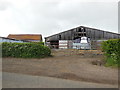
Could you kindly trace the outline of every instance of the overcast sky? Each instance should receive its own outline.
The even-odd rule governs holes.
[[[5,37],[9,34],[42,34],[43,36],[44,37],[49,36],[53,34],[68,30],[82,25],[83,26],[84,26],[101,29],[107,31],[116,32],[117,34],[118,30],[118,0],[82,0],[84,1],[80,0],[0,0],[0,36],[4,36]]]

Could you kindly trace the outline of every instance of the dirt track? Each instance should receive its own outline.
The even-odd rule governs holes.
[[[27,74],[41,76],[47,76],[60,78],[71,79],[71,80],[84,81],[100,83],[113,84],[117,85],[118,81],[118,69],[116,68],[105,67],[102,65],[103,66],[94,65],[93,66],[92,61],[100,60],[104,59],[102,57],[104,56],[100,55],[92,56],[93,54],[92,55],[88,54],[88,55],[79,54],[75,51],[70,52],[62,51],[63,50],[59,51],[54,50],[52,51],[54,56],[54,57],[45,58],[41,59],[24,59],[18,58],[20,59],[14,58],[3,58],[3,72],[11,72]]]

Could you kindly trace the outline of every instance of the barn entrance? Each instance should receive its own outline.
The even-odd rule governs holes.
[[[56,41],[50,41],[50,47],[56,49],[60,48],[59,47],[59,41],[58,40]]]

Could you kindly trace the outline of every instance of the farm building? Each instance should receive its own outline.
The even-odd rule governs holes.
[[[26,40],[32,42],[38,42],[42,41],[42,35],[40,34],[10,34],[9,33],[8,38],[11,38],[21,40]]]
[[[90,42],[90,46],[94,48],[96,47],[93,45],[100,44],[98,43],[104,40],[112,39],[116,39],[120,38],[120,34],[106,31],[101,30],[93,28],[91,28],[83,26],[80,26],[60,33],[59,33],[51,36],[45,37],[46,46],[47,45],[53,48],[58,48],[60,47],[60,43],[63,42],[64,42],[63,47],[66,46],[64,45],[70,46],[66,43],[65,45],[65,42],[70,42],[71,41],[73,42],[69,48],[73,48],[73,45],[75,45],[79,44],[80,39],[81,41],[81,37],[87,37],[88,41]],[[77,40],[78,42],[76,42]]]
[[[0,42],[12,42],[21,43],[26,42],[28,41],[19,40],[8,38],[4,37],[0,37]]]

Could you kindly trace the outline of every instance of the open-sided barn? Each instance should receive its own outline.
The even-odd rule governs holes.
[[[47,45],[49,43],[50,46],[56,46],[56,48],[58,48],[59,42],[59,40],[75,40],[79,38],[84,37],[84,36],[90,38],[90,41],[98,41],[102,40],[115,39],[120,38],[120,34],[106,31],[93,28],[91,28],[83,26],[79,26],[79,27],[74,28],[60,33],[46,37],[45,36],[45,41]]]

